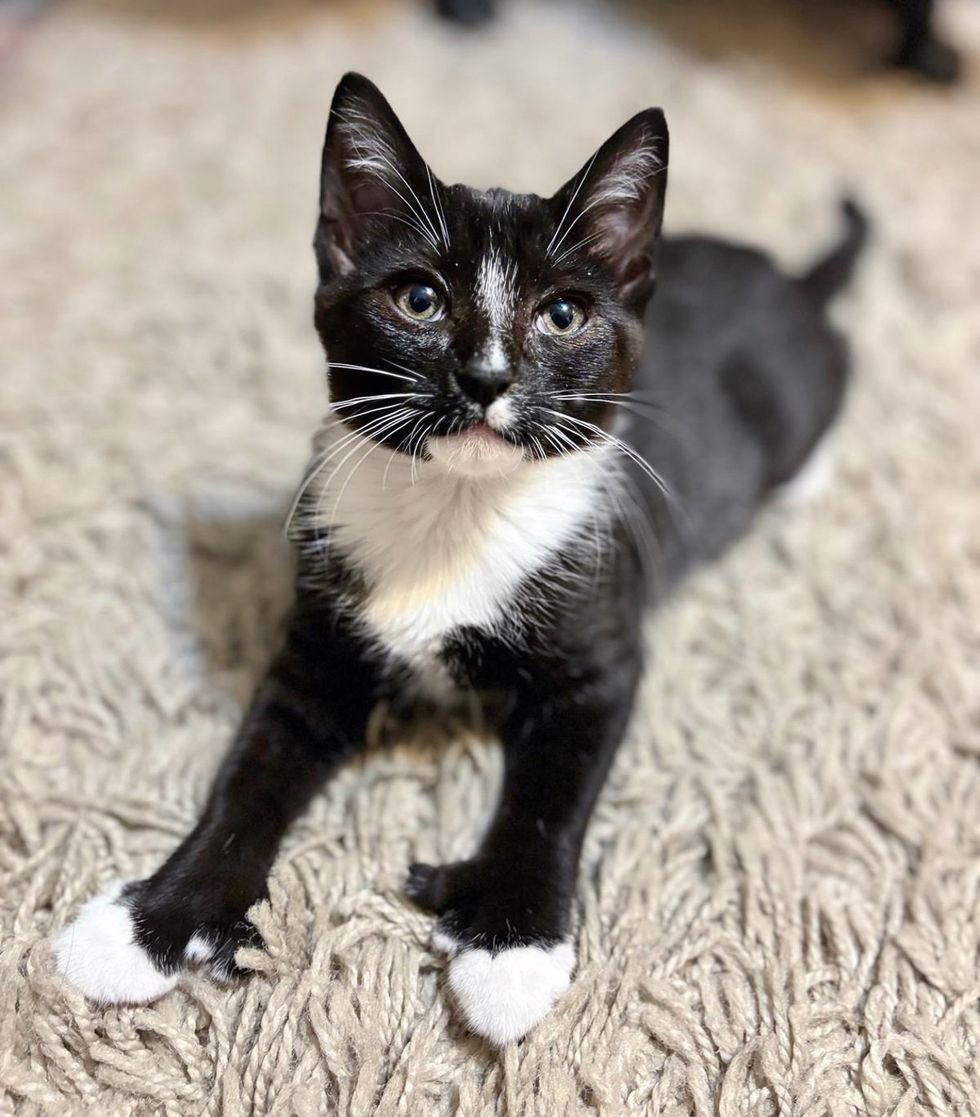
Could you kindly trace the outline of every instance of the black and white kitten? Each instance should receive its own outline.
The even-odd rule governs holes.
[[[629,717],[641,669],[643,605],[659,599],[694,562],[716,553],[745,530],[760,502],[799,473],[838,412],[847,380],[845,346],[824,320],[823,307],[851,270],[865,231],[862,217],[849,206],[847,238],[803,279],[785,278],[758,252],[696,237],[659,240],[667,174],[668,132],[662,111],[651,109],[634,116],[551,198],[444,185],[432,174],[378,89],[352,73],[336,89],[323,152],[315,322],[329,353],[330,407],[292,517],[300,562],[295,601],[282,646],[260,686],[194,831],[155,874],[94,899],[56,942],[58,968],[89,996],[103,1002],[149,1001],[173,988],[188,961],[231,969],[236,948],[253,934],[245,913],[266,891],[266,878],[284,832],[320,786],[361,745],[373,707],[387,695],[453,700],[462,690],[495,696],[506,765],[498,814],[471,858],[451,865],[411,865],[405,891],[439,916],[433,942],[449,956],[449,986],[469,1027],[498,1044],[519,1038],[538,1022],[567,987],[574,965],[573,902],[580,848],[590,812]]]

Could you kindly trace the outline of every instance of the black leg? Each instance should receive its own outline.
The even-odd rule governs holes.
[[[297,607],[282,648],[259,687],[237,737],[214,782],[200,823],[154,875],[92,901],[59,939],[55,949],[60,969],[91,998],[106,1002],[151,1000],[174,986],[184,961],[205,961],[226,970],[231,968],[236,947],[252,934],[244,916],[251,905],[266,894],[266,877],[284,833],[325,779],[359,746],[380,686],[380,667],[371,653],[338,619],[319,608]]]
[[[533,677],[523,687],[501,733],[506,756],[504,786],[497,814],[474,858],[445,866],[412,865],[406,887],[413,899],[440,915],[436,940],[451,956],[448,981],[472,1030],[500,1044],[520,1037],[544,1016],[567,986],[575,960],[570,940],[571,910],[581,846],[588,819],[628,720],[641,661],[637,648],[624,646],[610,662],[573,680],[556,681]]]

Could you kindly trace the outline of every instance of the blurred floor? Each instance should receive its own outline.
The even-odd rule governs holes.
[[[716,0],[599,6],[511,5],[485,34],[462,35],[431,20],[427,7],[393,2],[177,3],[63,3],[20,30],[0,73],[0,749],[0,1102],[23,1113],[571,1114],[980,1113],[976,958],[980,940],[980,444],[980,316],[978,4],[952,1],[943,16],[971,55],[968,81],[949,94],[869,71],[879,52],[876,16],[851,13],[837,39],[809,7]],[[768,245],[796,267],[833,236],[837,194],[854,189],[877,225],[865,269],[837,313],[853,337],[858,381],[841,435],[842,477],[829,499],[807,511],[767,513],[753,538],[695,581],[653,628],[654,665],[630,742],[619,758],[589,834],[580,889],[579,977],[562,1007],[526,1044],[499,1057],[467,1039],[450,1020],[426,919],[398,898],[398,879],[407,863],[468,854],[492,801],[499,758],[479,742],[424,733],[347,771],[290,836],[259,921],[268,944],[250,980],[221,988],[196,975],[156,1007],[105,1011],[85,1005],[52,976],[48,935],[108,879],[148,873],[190,825],[270,641],[288,586],[277,526],[323,403],[322,362],[309,320],[313,278],[311,239],[321,134],[334,82],[349,67],[377,79],[442,177],[549,192],[629,113],[663,103],[673,127],[669,228],[704,228]]]

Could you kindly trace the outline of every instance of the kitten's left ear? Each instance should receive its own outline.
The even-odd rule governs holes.
[[[669,135],[663,111],[651,108],[639,113],[618,129],[598,150],[576,176],[563,186],[551,200],[558,220],[547,252],[554,261],[579,250],[601,257],[613,270],[624,302],[642,308],[653,289],[652,252],[662,224],[667,178]]]
[[[322,156],[320,214],[314,243],[322,282],[353,269],[358,252],[367,242],[410,228],[416,236],[435,247],[443,234],[440,211],[435,202],[438,184],[385,97],[370,80],[352,71],[342,78],[333,97]]]

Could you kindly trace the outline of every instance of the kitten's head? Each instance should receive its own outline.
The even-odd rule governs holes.
[[[320,214],[315,241],[320,280],[315,303],[315,324],[329,355],[331,404],[347,425],[399,452],[425,457],[469,475],[508,471],[521,463],[596,445],[612,418],[611,394],[628,390],[642,348],[642,314],[653,289],[652,251],[662,223],[669,136],[662,111],[652,108],[636,115],[611,136],[571,180],[551,198],[444,185],[432,174],[382,94],[363,76],[348,73],[335,91],[323,152]]]

